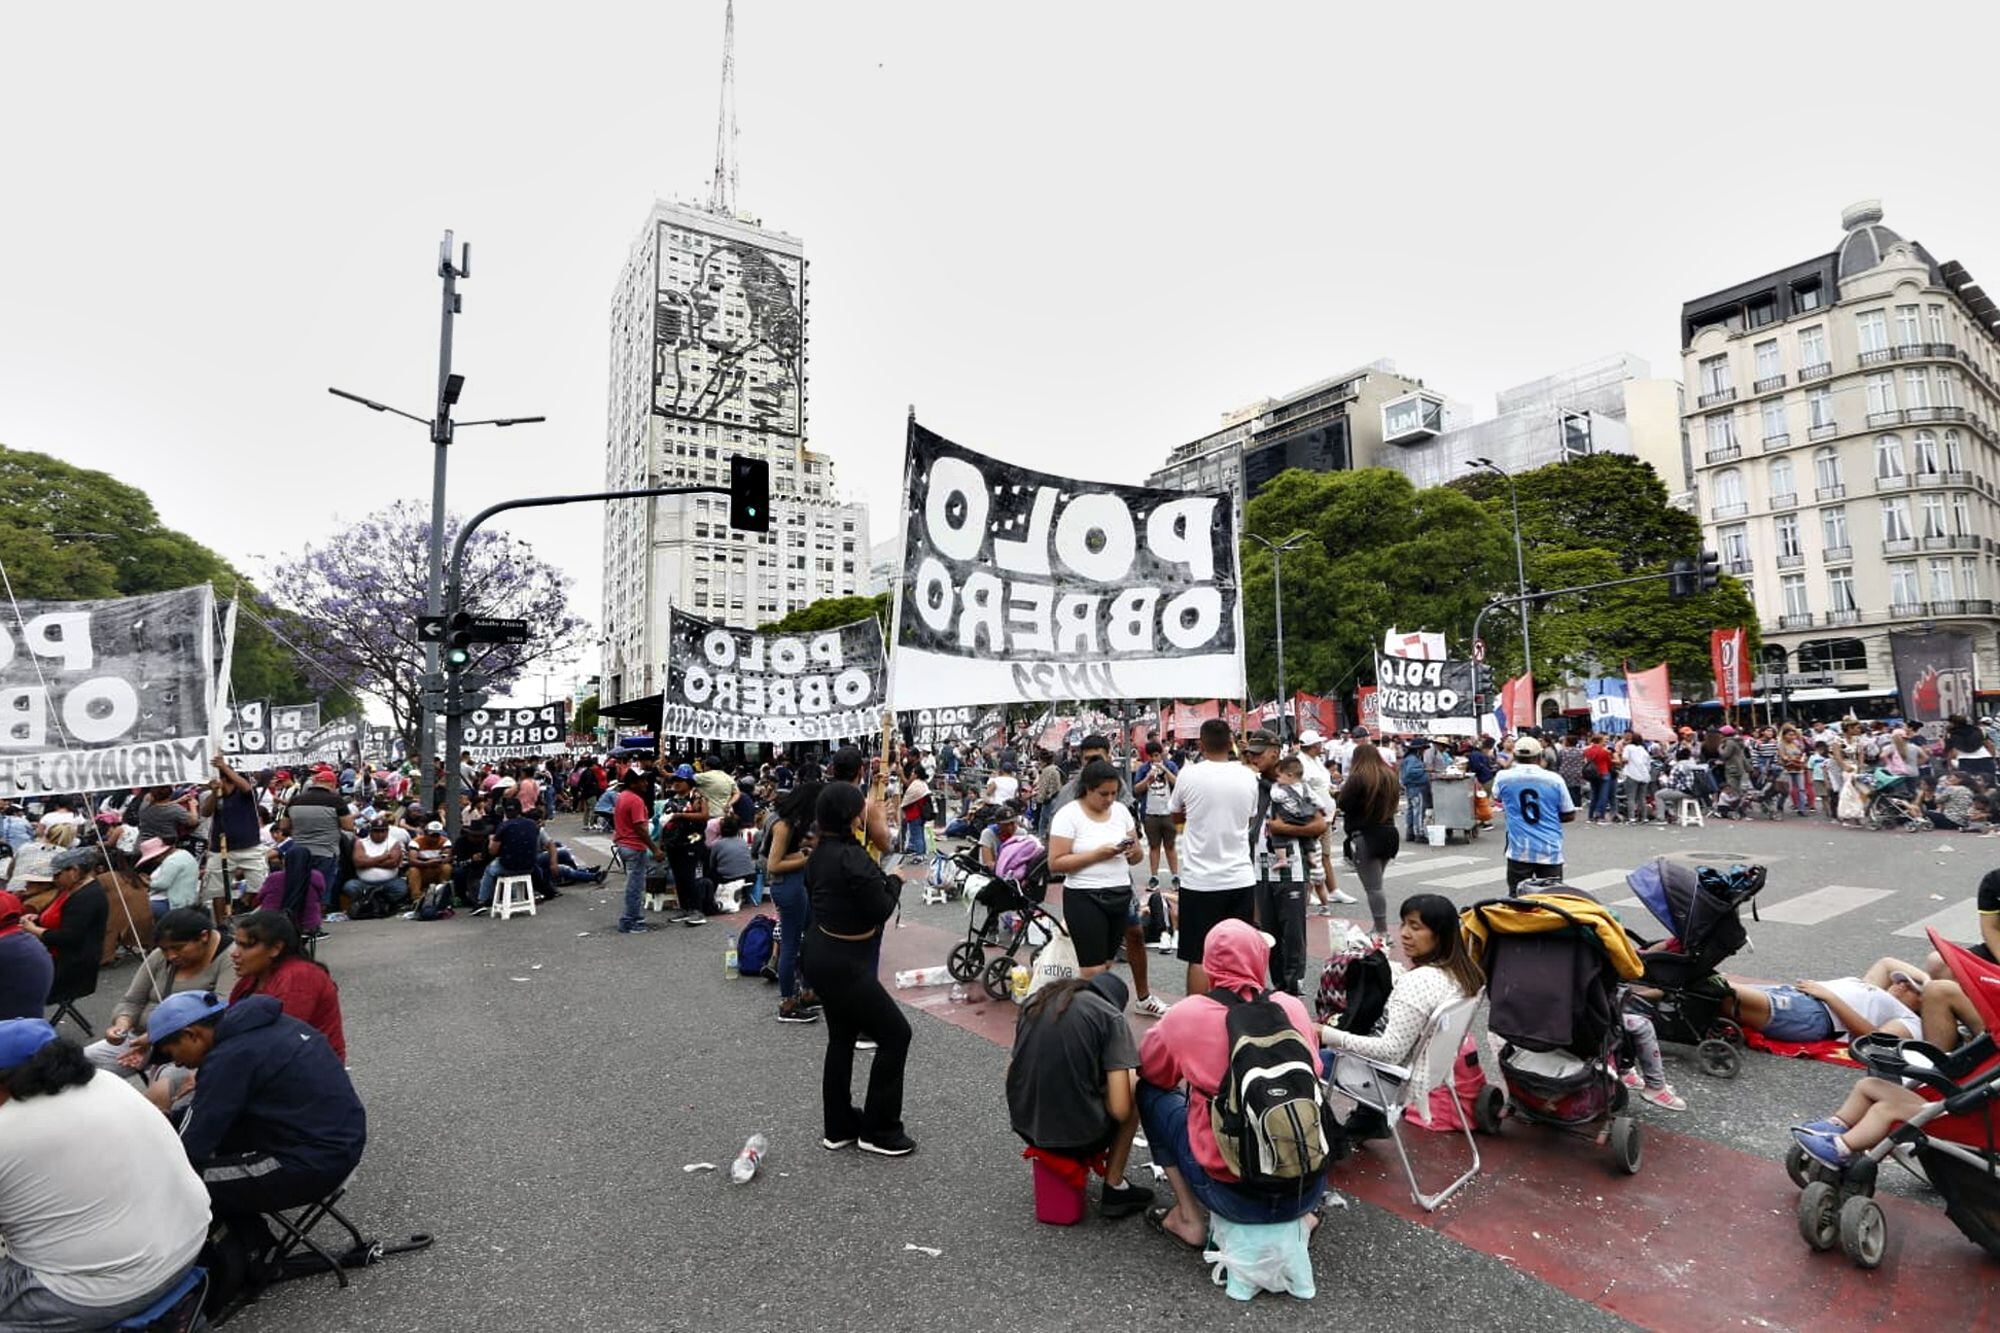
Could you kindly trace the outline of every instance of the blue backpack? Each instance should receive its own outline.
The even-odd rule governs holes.
[[[746,923],[737,938],[737,965],[739,973],[746,976],[759,975],[766,967],[774,964],[777,930],[777,921],[769,915],[759,914]]]

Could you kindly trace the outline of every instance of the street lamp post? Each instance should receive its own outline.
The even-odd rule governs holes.
[[[1281,714],[1280,733],[1281,740],[1290,738],[1290,697],[1287,692],[1284,659],[1284,630],[1282,614],[1282,552],[1297,548],[1310,538],[1309,533],[1300,530],[1277,544],[1255,534],[1247,534],[1249,539],[1270,551],[1273,559],[1276,644],[1276,685]]]
[[[430,419],[330,386],[328,392],[376,411],[401,416],[427,426],[434,449],[432,509],[428,557],[427,613],[434,618],[442,613],[446,510],[447,451],[458,427],[482,425],[501,427],[544,422],[547,418],[539,416],[454,422],[451,413],[463,389],[464,377],[451,372],[454,318],[463,309],[456,282],[470,276],[469,243],[462,244],[455,262],[453,255],[454,232],[447,229],[440,244],[438,271],[441,282],[441,318],[436,408]],[[427,788],[436,763],[436,741],[430,710],[419,704],[419,792]],[[440,666],[438,640],[427,639],[424,646],[425,687],[420,698],[437,678]]]
[[[1480,457],[1467,459],[1467,465],[1477,470],[1489,472],[1504,479],[1509,489],[1517,570],[1517,592],[1520,598],[1519,611],[1523,656],[1523,675],[1532,676],[1532,659],[1524,555],[1516,484],[1513,475],[1500,467],[1489,458]]]

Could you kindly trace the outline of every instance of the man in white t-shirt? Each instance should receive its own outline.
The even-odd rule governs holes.
[[[1206,994],[1210,982],[1201,962],[1207,934],[1220,921],[1231,918],[1254,923],[1256,874],[1251,853],[1251,824],[1258,810],[1258,779],[1253,769],[1231,759],[1231,734],[1227,721],[1213,719],[1203,722],[1200,732],[1201,761],[1182,769],[1170,799],[1170,813],[1184,813],[1186,821],[1178,839],[1181,856],[1181,889],[1178,899],[1177,956],[1187,964],[1187,994]]]
[[[1861,978],[1850,977],[1779,985],[1732,982],[1734,997],[1724,1010],[1744,1026],[1777,1041],[1802,1044],[1835,1039],[1859,1037],[1879,1030],[1910,1039],[1924,1035],[1917,1010],[1922,1002],[1922,973],[1907,973],[1892,959],[1878,960]]]

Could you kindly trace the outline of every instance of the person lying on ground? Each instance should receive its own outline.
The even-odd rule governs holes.
[[[1125,1173],[1139,1124],[1135,1087],[1139,1055],[1123,1013],[1130,995],[1122,979],[1108,971],[1090,978],[1053,982],[1028,1000],[1020,1012],[1005,1081],[1012,1128],[1033,1148],[1087,1162],[1103,1154],[1107,1158],[1099,1211],[1107,1218],[1120,1218],[1141,1211],[1154,1200],[1151,1188],[1127,1184]]]
[[[1745,1027],[1780,1042],[1809,1043],[1884,1031],[1904,1037],[1918,1037],[1923,1031],[1917,1008],[1922,997],[1913,981],[1918,971],[1885,958],[1872,965],[1863,976],[1820,981],[1802,980],[1789,985],[1731,981],[1733,995],[1724,1002],[1723,1013]]]

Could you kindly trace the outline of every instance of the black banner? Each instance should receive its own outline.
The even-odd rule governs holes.
[[[213,648],[213,591],[203,585],[166,593],[93,601],[8,603],[0,645],[0,796],[71,792],[95,787],[200,782],[208,777]]]
[[[1382,732],[1471,734],[1476,725],[1474,691],[1474,664],[1467,662],[1399,658],[1377,652],[1375,700]]]
[[[1918,723],[1939,722],[1953,715],[1976,717],[1974,699],[1974,650],[1971,635],[1950,631],[1893,632],[1889,635],[1893,666],[1906,722]]]
[[[497,707],[472,710],[463,721],[462,748],[481,758],[493,758],[534,755],[566,748],[568,700],[560,700],[539,705],[510,708]]]
[[[667,677],[663,698],[662,735],[740,742],[800,743],[876,735],[880,730],[886,668],[880,623],[872,617],[826,631],[786,634],[730,628],[674,609],[670,610]]]
[[[1077,698],[1241,697],[1243,669],[1233,497],[1087,482],[1018,468],[952,443],[911,421],[906,462],[906,529],[891,695],[897,709]]]

